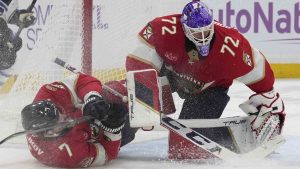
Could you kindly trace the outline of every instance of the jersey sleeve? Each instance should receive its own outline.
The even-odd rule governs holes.
[[[236,79],[248,86],[251,90],[257,93],[272,91],[274,83],[275,80],[273,72],[269,63],[263,54],[258,50],[250,45],[248,41],[244,38],[244,40],[250,47],[249,54],[246,53],[248,52],[244,52],[241,59],[243,63],[243,66],[247,67],[251,67],[251,69]]]
[[[69,77],[68,79],[67,79],[63,81],[64,85],[68,88],[72,96],[73,101],[74,99],[74,104],[79,104],[89,96],[93,94],[100,95],[101,95],[102,90],[102,86],[101,82],[97,79],[91,76],[83,74],[80,74]]]
[[[248,86],[251,90],[257,93],[264,92],[266,92],[272,90],[274,82],[274,77],[273,72],[268,62],[262,53],[252,46],[246,38],[236,30],[236,37],[239,37],[240,42],[239,49],[237,50],[241,50],[238,56],[232,58],[235,60],[231,63],[233,64],[231,70],[232,75],[233,79],[236,79],[241,82]]]
[[[155,36],[153,32],[153,30],[150,23],[146,26],[139,32],[137,46],[134,51],[127,56],[126,61],[126,70],[129,71],[147,69],[154,69],[158,71],[159,72],[162,67],[163,62],[159,55],[157,53],[154,46],[155,40]]]
[[[121,132],[119,133],[112,133],[104,131],[100,137],[100,139],[99,139],[101,144],[105,150],[106,154],[106,157],[107,161],[115,160],[119,152],[121,143]]]
[[[48,99],[52,101],[53,103],[61,108],[65,111],[69,111],[73,108],[80,107],[85,96],[86,97],[87,97],[92,94],[96,94],[101,95],[102,89],[102,85],[100,81],[93,77],[88,75],[83,74],[79,74],[70,77],[65,80],[61,82],[55,82],[48,84],[43,85],[38,92],[34,100],[35,101],[39,101]]]

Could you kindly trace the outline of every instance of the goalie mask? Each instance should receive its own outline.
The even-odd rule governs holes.
[[[55,125],[58,122],[59,118],[59,112],[57,108],[52,102],[47,100],[43,100],[35,103],[30,104],[24,107],[22,111],[21,110],[22,122],[23,128],[26,130],[35,130]]]
[[[214,31],[214,25],[213,16],[211,10],[202,2],[198,1],[194,1],[189,3],[184,7],[181,18],[181,22],[183,27],[184,32],[187,38],[195,44],[197,48],[199,53],[203,56],[207,56],[209,53],[210,43],[213,37]]]
[[[14,14],[18,7],[18,0],[0,0],[0,17],[4,18],[7,22],[11,22],[9,21],[10,19]]]

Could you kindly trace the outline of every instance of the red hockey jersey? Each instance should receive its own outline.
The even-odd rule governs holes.
[[[242,82],[255,92],[264,92],[269,91],[273,88],[274,76],[269,64],[262,54],[256,49],[252,47],[246,38],[235,29],[224,26],[216,21],[214,23],[214,35],[209,55],[204,59],[199,55],[195,45],[185,37],[180,20],[180,14],[175,14],[156,18],[140,31],[139,35],[141,40],[140,44],[136,50],[127,57],[126,64],[127,71],[143,69],[154,68],[160,72],[163,66],[172,72],[177,80],[177,88],[188,88],[193,93],[198,93],[208,88],[215,86],[230,87],[234,79],[236,79]]]
[[[32,135],[27,135],[27,140],[31,154],[42,163],[49,166],[73,168],[76,167],[87,167],[91,165],[102,165],[106,162],[116,158],[119,151],[120,143],[120,137],[114,140],[107,140],[105,134],[101,133],[97,138],[92,137],[92,131],[87,122],[76,125],[67,132],[67,133],[62,136],[51,138],[42,138]],[[50,99],[61,111],[60,117],[73,118],[77,118],[82,116],[81,105],[82,101],[87,94],[92,91],[95,91],[101,94],[102,90],[101,83],[96,79],[87,75],[80,74],[80,75],[63,82],[56,82],[42,86],[35,97],[34,101],[39,101],[47,99]]]

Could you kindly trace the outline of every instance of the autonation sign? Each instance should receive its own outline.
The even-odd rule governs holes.
[[[299,2],[296,2],[291,9],[274,9],[274,2],[270,2],[263,7],[260,2],[253,2],[253,8],[249,9],[234,9],[232,3],[234,3],[230,1],[226,3],[223,9],[218,9],[218,20],[227,26],[231,26],[233,21],[235,22],[235,26],[240,32],[245,33],[252,31],[255,33],[259,33],[259,29],[265,29],[269,33],[277,32],[280,33],[292,33],[290,32],[300,33],[300,27],[299,23],[300,19],[300,13]]]
[[[299,47],[300,41],[300,1],[296,0],[285,1],[279,0],[250,1],[234,0],[229,1],[207,0],[206,2],[212,9],[214,14],[214,18],[227,26],[235,27],[249,39],[250,43],[264,53],[269,60],[274,63],[300,63],[300,51]]]

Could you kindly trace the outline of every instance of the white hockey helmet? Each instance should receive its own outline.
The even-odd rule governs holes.
[[[18,5],[18,0],[0,0],[0,17],[4,18],[4,20],[8,22],[10,18],[14,13],[17,9],[19,4]]]

